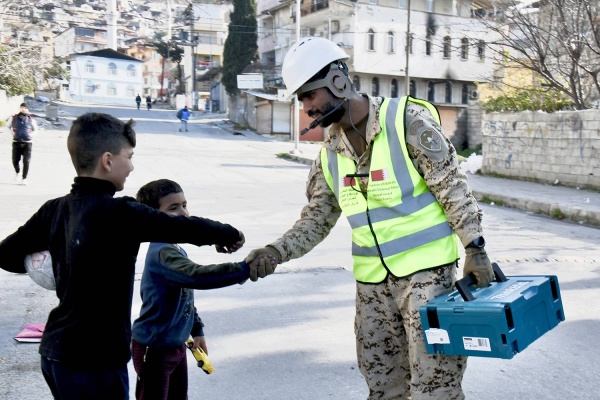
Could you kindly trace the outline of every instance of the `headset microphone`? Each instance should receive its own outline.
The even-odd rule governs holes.
[[[315,120],[310,124],[308,128],[303,129],[300,133],[302,135],[306,134],[309,130],[311,130],[315,128],[326,118],[338,110],[348,99],[346,98],[342,101],[338,104],[338,105],[321,117]]]

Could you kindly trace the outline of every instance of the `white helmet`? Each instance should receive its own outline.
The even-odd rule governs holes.
[[[282,66],[282,74],[284,82],[286,86],[288,95],[292,95],[298,91],[302,86],[323,68],[335,61],[345,61],[350,57],[338,46],[329,40],[319,37],[307,37],[301,39],[290,48],[285,57]],[[314,90],[318,88],[328,86],[324,80],[320,86],[312,87],[309,89]],[[310,90],[302,90],[305,92]]]

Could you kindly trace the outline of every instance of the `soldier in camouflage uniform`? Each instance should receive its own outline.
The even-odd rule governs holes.
[[[442,131],[436,109],[427,102],[413,98],[387,99],[360,94],[353,89],[344,62],[347,56],[337,45],[323,38],[304,38],[289,50],[283,64],[283,77],[289,92],[297,94],[307,114],[315,120],[312,125],[331,126],[320,156],[313,161],[306,188],[307,203],[293,227],[277,240],[263,248],[252,251],[246,260],[261,259],[258,276],[263,277],[273,272],[272,258],[279,264],[304,255],[325,239],[343,211],[353,230],[352,247],[354,262],[353,272],[357,281],[355,329],[358,364],[369,388],[369,399],[464,399],[461,383],[466,366],[466,357],[426,354],[418,307],[451,290],[456,279],[459,240],[465,246],[466,256],[464,274],[474,272],[479,287],[488,285],[494,276],[485,250],[481,223],[482,213],[468,185],[466,176],[460,171],[455,150]]]

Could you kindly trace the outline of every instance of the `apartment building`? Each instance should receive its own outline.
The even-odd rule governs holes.
[[[298,36],[323,36],[335,42],[349,55],[348,65],[353,84],[359,91],[374,95],[395,97],[407,94],[432,101],[440,112],[445,131],[451,133],[455,130],[457,117],[468,105],[470,98],[477,97],[476,82],[486,82],[493,78],[494,59],[486,53],[487,41],[491,39],[480,19],[488,14],[475,12],[482,2],[450,0],[412,0],[408,9],[408,0],[304,0],[296,1],[258,0],[257,9],[259,36],[258,44],[261,62],[265,67],[265,81],[268,86],[282,87],[281,67],[285,54],[296,41]],[[300,28],[299,33],[295,22],[298,17]]]

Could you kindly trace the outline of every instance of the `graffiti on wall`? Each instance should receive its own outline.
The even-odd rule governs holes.
[[[584,122],[578,114],[569,115],[554,115],[548,116],[550,120],[537,122],[531,121],[484,121],[483,128],[483,135],[489,137],[486,141],[486,155],[497,160],[502,160],[505,168],[510,169],[512,160],[518,160],[520,155],[531,154],[533,148],[549,148],[553,146],[560,149],[560,144],[563,144],[564,150],[563,155],[569,155],[574,148],[578,149],[578,155],[582,164],[586,163],[585,149],[591,146],[591,151],[595,153],[599,151],[589,144],[590,140],[585,138]]]

